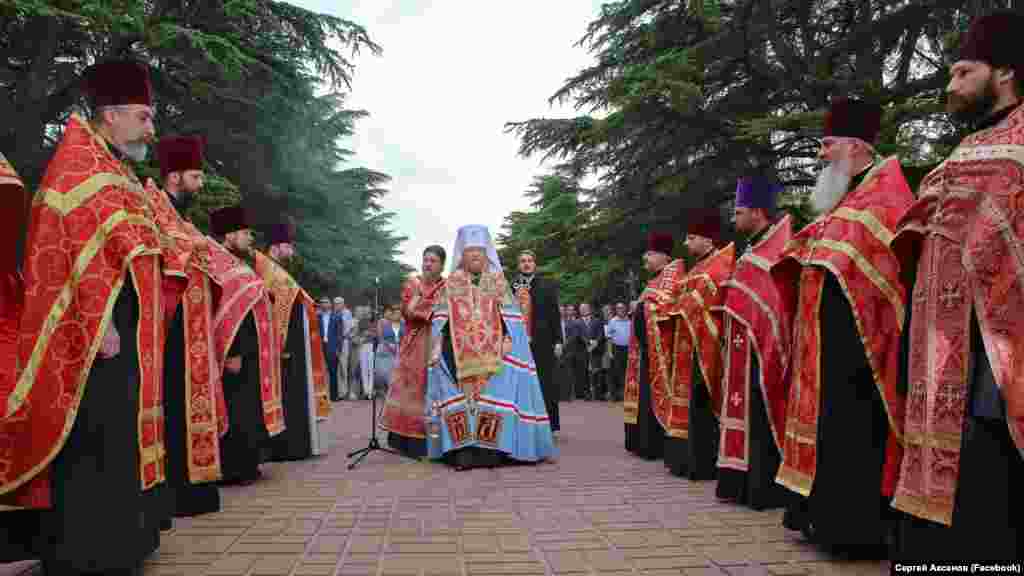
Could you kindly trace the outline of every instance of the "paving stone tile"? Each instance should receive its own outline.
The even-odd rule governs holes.
[[[254,562],[251,568],[250,576],[287,576],[300,561],[300,557],[296,556],[289,557],[277,556],[267,556]]]
[[[290,576],[332,576],[335,574],[336,566],[332,564],[331,565],[323,564],[311,564],[303,562],[296,567]]]
[[[240,556],[229,555],[219,559],[207,568],[205,572],[205,576],[243,576],[247,575],[252,565],[255,561],[254,557],[239,555]]]
[[[222,512],[174,521],[174,529],[162,535],[162,549],[145,563],[144,576],[248,576],[279,573],[283,576],[377,576],[384,574],[467,576],[541,575],[592,576],[872,576],[888,573],[887,563],[840,563],[801,541],[801,536],[780,526],[782,511],[757,512],[715,499],[713,482],[694,483],[667,474],[661,462],[640,461],[622,449],[621,405],[592,402],[562,403],[561,458],[554,464],[456,472],[442,465],[399,461],[369,461],[354,470],[346,470],[346,449],[363,443],[369,420],[366,402],[340,402],[327,422],[336,444],[326,456],[303,462],[269,463],[263,466],[265,478],[252,486],[222,489]],[[0,564],[0,576],[20,576],[14,569]]]

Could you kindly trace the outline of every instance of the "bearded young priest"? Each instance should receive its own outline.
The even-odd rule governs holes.
[[[903,434],[904,395],[898,391],[900,338],[908,292],[899,275],[899,264],[887,244],[897,223],[914,199],[897,157],[879,158],[872,146],[881,126],[882,108],[871,102],[835,97],[826,116],[819,157],[825,162],[811,201],[819,217],[794,236],[771,271],[780,286],[798,286],[784,452],[777,481],[801,496],[790,506],[785,525],[803,531],[812,541],[843,555],[878,559],[886,557],[893,524],[889,505],[901,454],[898,440]]]
[[[279,358],[273,327],[271,302],[265,284],[250,266],[252,237],[245,210],[239,205],[225,207],[210,213],[210,233],[216,241],[210,243],[209,269],[213,285],[215,318],[214,327],[214,347],[220,368],[229,425],[220,443],[222,484],[248,485],[262,478],[259,467],[268,453],[269,439],[284,430]]]
[[[272,228],[266,254],[252,250],[254,271],[263,278],[273,305],[273,321],[276,340],[275,349],[280,354],[285,430],[270,440],[270,457],[272,461],[299,460],[322,454],[326,449],[326,440],[321,422],[329,416],[330,406],[325,362],[320,341],[320,330],[313,299],[297,282],[284,267],[294,256],[295,228],[291,223],[280,223]]]
[[[677,325],[675,364],[673,381],[669,391],[664,460],[666,466],[672,474],[696,481],[715,479],[720,431],[718,421],[721,405],[722,355],[721,350],[722,312],[711,308],[721,305],[722,284],[731,277],[735,266],[735,246],[732,242],[723,247],[720,212],[716,209],[695,211],[690,217],[686,242],[687,250],[695,262],[683,280],[683,288],[676,304],[682,323]]]
[[[772,280],[769,270],[792,235],[790,215],[778,216],[777,197],[783,187],[774,180],[759,175],[738,179],[734,208],[735,230],[746,237],[747,247],[737,260],[732,276],[724,283],[721,308],[724,316],[723,343],[723,400],[720,415],[721,438],[719,445],[717,497],[737,502],[759,510],[785,506],[791,496],[788,491],[774,482],[780,461],[782,425],[786,409],[786,371],[789,363],[792,308],[781,287]]]
[[[672,259],[674,241],[670,234],[652,231],[648,236],[647,248],[643,257],[645,267],[652,276],[641,295],[633,317],[633,336],[629,346],[623,408],[624,412],[625,449],[642,458],[652,460],[663,457],[672,371],[671,366],[675,356],[674,339],[675,330],[682,322],[672,311],[683,286],[682,281],[686,273],[685,262],[681,259]]]
[[[1021,546],[1020,493],[1024,482],[1024,335],[1024,202],[1024,105],[1024,54],[1019,43],[1024,21],[1021,12],[1000,11],[973,21],[961,44],[959,58],[951,66],[946,110],[973,130],[938,168],[923,179],[916,201],[899,223],[892,247],[913,289],[903,356],[907,368],[901,375],[901,386],[907,389],[905,452],[893,506],[904,513],[895,560],[962,560],[972,558],[1000,561],[1019,560],[1024,552]]]
[[[204,139],[195,136],[163,137],[157,146],[163,190],[149,179],[147,187],[163,240],[163,274],[161,283],[166,334],[163,368],[164,402],[164,418],[166,430],[169,517],[184,517],[214,512],[220,509],[219,492],[214,482],[220,479],[219,437],[227,428],[227,417],[217,365],[212,346],[212,293],[207,268],[208,252],[206,236],[185,219],[188,208],[203,186],[203,161]]]

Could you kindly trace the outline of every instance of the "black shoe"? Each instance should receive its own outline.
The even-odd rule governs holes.
[[[160,525],[160,529],[162,532],[171,530],[173,527],[173,521],[170,517],[161,521]]]

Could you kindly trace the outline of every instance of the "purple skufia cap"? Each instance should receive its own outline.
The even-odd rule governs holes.
[[[776,208],[776,196],[782,191],[782,186],[770,179],[762,177],[747,177],[738,179],[736,194],[735,207],[739,208],[764,209],[771,210]]]

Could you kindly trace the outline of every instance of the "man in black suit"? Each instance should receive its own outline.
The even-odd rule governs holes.
[[[560,399],[564,401],[572,401],[575,397],[575,363],[574,345],[580,334],[577,321],[573,317],[572,305],[560,305],[561,318],[560,325],[563,344],[561,354],[557,357],[558,363],[557,377],[559,381]]]
[[[333,336],[336,329],[332,305],[329,298],[324,297],[319,300],[318,311],[321,341],[324,355],[329,371],[329,394],[332,401],[340,400],[338,388],[338,384],[336,371],[331,368],[337,365],[337,339]]]
[[[580,323],[587,367],[583,373],[583,382],[587,399],[596,400],[603,397],[603,391],[598,389],[597,372],[601,366],[601,359],[606,339],[603,320],[592,315],[590,305],[584,302],[580,307]]]
[[[556,283],[536,276],[536,255],[529,250],[521,252],[518,258],[519,276],[513,281],[512,288],[528,322],[527,331],[530,338],[530,346],[536,367],[552,429],[556,433],[560,428],[558,405],[559,393],[555,367],[555,356],[561,356],[563,341],[558,303],[558,287]]]

